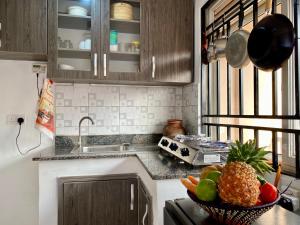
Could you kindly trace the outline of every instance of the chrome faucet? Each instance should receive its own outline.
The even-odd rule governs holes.
[[[88,116],[85,116],[84,118],[83,116],[79,122],[79,139],[78,143],[79,147],[79,151],[81,151],[82,147],[82,143],[81,132],[81,125],[84,120],[86,120],[86,119],[91,121],[92,125],[94,125],[94,122],[92,118]]]

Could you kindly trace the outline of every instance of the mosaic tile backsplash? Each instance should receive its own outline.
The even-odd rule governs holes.
[[[183,108],[182,106],[183,122],[189,134],[196,134],[198,133],[198,129],[200,125],[200,120],[199,111],[200,111],[198,102],[199,103],[200,102],[199,95],[199,84],[193,84],[183,87]]]
[[[90,84],[56,84],[56,135],[78,135],[78,123],[81,118],[88,115],[96,122],[93,126],[89,121],[85,121],[82,125],[82,134],[87,135],[101,135],[124,134],[160,134],[167,120],[172,118],[183,119],[182,113],[185,106],[190,105],[188,98],[184,102],[183,97],[183,87],[150,87],[128,86],[88,85]],[[186,91],[193,91],[192,89]]]

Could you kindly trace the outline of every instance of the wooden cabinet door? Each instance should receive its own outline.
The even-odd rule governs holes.
[[[137,195],[138,194],[137,187],[137,183],[136,179],[114,180],[107,180],[75,182],[68,182],[63,184],[63,201],[61,202],[59,221],[59,225],[133,225],[137,224],[137,200],[138,202]]]
[[[190,0],[149,0],[150,20],[149,34],[150,51],[150,55],[152,62],[152,79],[159,82],[184,83],[191,83],[193,78],[194,32],[194,1]]]
[[[0,51],[16,52],[23,53],[31,53],[47,55],[47,0],[0,0],[0,25],[1,23],[0,38],[1,42]]]
[[[140,180],[139,187],[139,214],[139,219],[138,224],[141,225],[152,225],[152,210],[151,197],[145,188],[142,182]]]

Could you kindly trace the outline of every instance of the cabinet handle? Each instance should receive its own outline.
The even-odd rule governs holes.
[[[0,49],[2,46],[2,23],[0,21]]]
[[[131,198],[130,196],[131,200],[130,205],[130,210],[134,210],[134,184],[131,184],[131,196],[130,194]]]
[[[104,54],[103,59],[103,63],[104,73],[104,77],[108,76],[107,75],[107,66],[106,68],[107,60],[107,54]]]
[[[98,55],[96,52],[94,55],[94,76],[97,76],[98,64],[97,66],[98,62]]]
[[[152,56],[152,77],[154,80],[155,76],[156,64],[155,60],[155,56]]]
[[[146,204],[146,206],[145,213],[143,217],[142,224],[145,225],[145,220],[148,214],[148,204]]]

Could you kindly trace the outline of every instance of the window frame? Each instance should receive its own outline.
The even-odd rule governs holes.
[[[288,0],[282,9],[282,13],[288,15],[294,24],[297,40],[296,38],[295,50],[291,59],[282,67],[282,73],[288,73],[291,78],[288,82],[288,89],[293,88],[292,95],[288,93],[282,92],[284,96],[289,98],[288,102],[292,101],[295,102],[287,106],[289,111],[296,111],[293,115],[289,114],[285,115],[278,115],[276,111],[276,100],[274,99],[276,94],[276,81],[272,78],[272,106],[272,115],[260,115],[258,102],[259,98],[258,87],[258,69],[254,68],[254,111],[253,115],[247,115],[243,114],[243,110],[242,89],[241,90],[242,83],[241,79],[243,70],[239,69],[239,113],[234,115],[231,112],[231,102],[230,100],[231,88],[229,84],[230,78],[229,74],[231,69],[227,63],[227,114],[220,114],[219,91],[219,61],[216,62],[215,68],[211,63],[207,66],[201,63],[201,72],[200,79],[201,95],[200,99],[201,103],[201,131],[209,136],[211,135],[211,128],[215,126],[217,139],[220,139],[220,129],[225,127],[227,130],[227,139],[231,139],[231,128],[238,128],[240,142],[243,141],[243,133],[244,129],[250,129],[254,131],[254,138],[258,140],[259,135],[259,131],[268,131],[272,132],[272,158],[273,166],[276,170],[278,166],[277,137],[277,133],[280,132],[290,134],[294,134],[294,139],[288,134],[288,151],[283,151],[283,162],[287,165],[295,165],[284,173],[294,175],[300,179],[300,129],[295,129],[294,124],[296,122],[300,124],[299,77],[299,52],[298,45],[299,39],[298,20],[299,0]],[[253,126],[241,125],[234,123],[225,124],[220,122],[221,118],[240,119],[244,118],[255,119],[276,119],[281,120],[282,124],[288,124],[287,128],[277,128],[266,126]],[[212,14],[206,15],[207,9],[211,8],[218,0],[209,0],[201,9],[201,34],[209,33],[213,25],[216,30],[221,29],[223,18],[219,18],[207,25],[207,20],[211,20]],[[260,8],[257,6],[262,2],[257,0],[243,0],[244,10],[253,7],[253,25],[257,24],[258,15]],[[210,100],[212,99],[210,71],[213,69],[216,70],[216,75],[217,79],[215,88],[216,92],[214,97],[216,100],[215,110],[218,113],[212,114],[210,108],[212,104]],[[227,26],[238,15],[234,13],[235,7],[238,8],[239,1],[228,10],[233,10],[233,15],[228,17]],[[295,158],[290,157],[290,153],[295,150]],[[275,77],[276,72],[272,72],[272,77]],[[214,119],[214,122],[208,122],[209,119]]]

